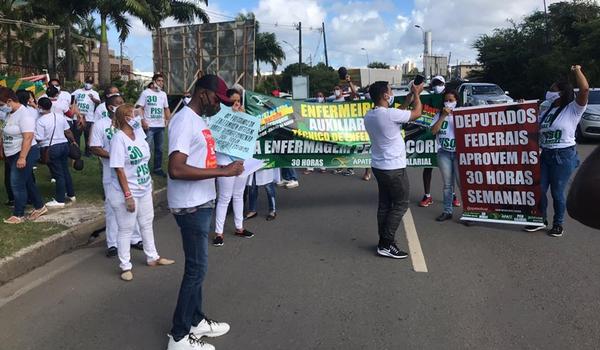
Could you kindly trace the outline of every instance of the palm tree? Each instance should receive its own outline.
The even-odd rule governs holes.
[[[87,46],[87,54],[84,49],[80,52],[80,57],[83,61],[87,61],[90,65],[89,69],[91,69],[91,62],[92,52],[95,47],[96,49],[96,42],[100,41],[101,37],[101,29],[99,24],[97,24],[95,18],[91,16],[81,19],[77,24],[78,28],[77,29],[78,34],[85,38],[89,38],[86,40],[84,40],[84,45]]]
[[[23,14],[29,10],[27,1],[21,0],[0,0],[0,17],[6,19],[19,20],[23,19]],[[1,28],[2,33],[6,35],[6,46],[5,55],[6,61],[9,66],[12,64],[14,59],[13,54],[13,34],[14,30],[11,24],[4,24]]]
[[[256,33],[255,38],[255,55],[257,75],[260,77],[260,62],[271,64],[273,71],[273,78],[275,73],[277,66],[281,65],[283,61],[286,57],[285,53],[277,40],[275,33],[267,32],[259,32],[260,25],[258,21],[256,21],[254,13],[251,12],[247,14],[240,13],[236,17],[237,21],[255,20],[255,29]]]

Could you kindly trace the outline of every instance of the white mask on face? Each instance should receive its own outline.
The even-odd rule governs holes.
[[[84,86],[85,90],[91,90],[93,86],[91,83],[85,83]]]
[[[444,102],[444,107],[448,108],[452,110],[456,108],[457,104],[457,102],[455,101],[453,102],[448,101]]]
[[[54,87],[60,92],[60,85],[55,85]]]
[[[115,96],[120,96],[120,93],[113,93],[106,96],[108,98]]]
[[[2,112],[8,114],[8,113],[12,113],[12,108],[7,104],[3,104],[5,105],[0,106],[0,112]]]
[[[339,97],[341,94],[341,90],[337,89],[333,91],[335,92],[334,93],[336,97]]]
[[[317,100],[317,102],[322,103],[324,102],[324,97],[318,97]]]
[[[108,108],[112,113],[116,113],[118,106],[114,106],[110,105],[112,106],[108,106]]]
[[[545,97],[546,100],[551,103],[555,102],[556,100],[560,98],[560,92],[548,91],[547,90]]]
[[[433,87],[433,90],[435,94],[440,94],[444,91],[445,87],[444,85],[438,85]]]
[[[392,107],[394,103],[394,96],[393,94],[389,96],[388,101],[389,107]]]
[[[129,120],[128,119],[128,124],[135,130],[141,128],[141,117],[139,116],[135,116],[135,117]]]

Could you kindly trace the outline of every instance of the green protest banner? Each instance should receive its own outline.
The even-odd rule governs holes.
[[[316,103],[294,100],[282,99],[246,91],[245,100],[246,112],[261,119],[261,124],[254,158],[265,160],[268,167],[280,167],[297,168],[314,167],[337,168],[370,168],[370,141],[364,126],[364,115],[374,106],[370,100],[363,100],[339,103]],[[423,116],[413,123],[404,125],[408,166],[417,167],[437,167],[437,150],[434,136],[427,130],[441,102],[441,95],[424,95],[420,97],[424,105]],[[398,107],[402,104],[403,98],[397,97],[393,106]]]

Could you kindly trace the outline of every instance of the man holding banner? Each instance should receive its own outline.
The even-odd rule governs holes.
[[[377,217],[378,223],[379,242],[377,248],[377,253],[382,256],[398,259],[406,258],[408,254],[398,249],[395,240],[395,233],[402,219],[408,208],[409,199],[409,182],[406,170],[406,155],[405,144],[400,125],[420,118],[422,114],[422,105],[419,94],[423,91],[423,84],[412,86],[411,90],[414,96],[411,110],[402,110],[391,107],[395,98],[388,82],[378,81],[370,86],[369,93],[375,105],[364,117],[365,127],[371,142],[371,165],[378,184],[379,194],[379,200]]]

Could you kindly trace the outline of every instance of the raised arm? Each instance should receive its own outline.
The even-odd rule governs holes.
[[[422,104],[420,99],[420,95],[423,90],[424,86],[423,82],[422,84],[418,85],[413,85],[411,90],[414,97],[413,100],[413,108],[411,111],[410,121],[414,121],[422,116]]]
[[[571,67],[571,69],[575,75],[576,84],[579,89],[576,99],[577,104],[580,106],[585,106],[588,104],[589,92],[589,85],[587,80],[585,76],[581,70],[581,65],[575,65]]]

